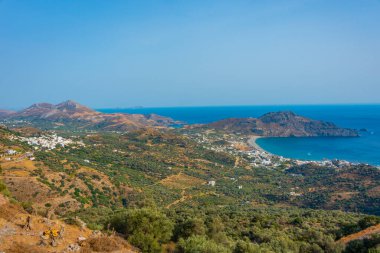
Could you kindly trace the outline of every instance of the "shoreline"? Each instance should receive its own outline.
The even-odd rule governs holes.
[[[344,162],[346,162],[352,164],[363,164],[372,166],[376,167],[380,169],[380,165],[373,164],[369,163],[361,162],[355,162],[343,159],[324,159],[320,160],[308,159],[299,159],[295,158],[285,157],[271,153],[264,149],[256,143],[257,140],[261,138],[269,138],[264,136],[259,136],[251,135],[247,141],[248,145],[254,149],[255,150],[266,153],[266,154],[277,157],[283,157],[283,158],[297,161],[302,162],[313,162],[320,163],[327,160],[328,161],[338,160]]]
[[[269,152],[265,150],[256,143],[256,140],[260,138],[266,138],[262,136],[250,136],[247,142],[249,145],[250,146],[259,151],[265,152],[270,154]]]

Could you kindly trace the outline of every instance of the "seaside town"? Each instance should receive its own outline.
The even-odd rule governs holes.
[[[203,132],[188,132],[185,134],[189,136],[194,140],[205,147],[211,150],[221,152],[226,152],[232,155],[242,156],[243,157],[250,161],[250,165],[254,167],[263,166],[269,169],[278,168],[286,169],[296,165],[301,165],[313,163],[313,164],[323,166],[328,166],[332,168],[337,168],[348,167],[352,165],[358,164],[343,160],[330,160],[326,159],[321,161],[305,160],[286,158],[282,156],[272,154],[264,150],[256,144],[256,140],[261,136],[250,136],[228,133],[218,133],[211,130],[207,130]]]

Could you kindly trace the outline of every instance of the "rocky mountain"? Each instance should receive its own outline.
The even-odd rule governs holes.
[[[290,111],[283,111],[279,112],[270,112],[258,118],[234,118],[226,119],[209,124],[206,126],[214,129],[246,134],[259,135],[257,136],[286,137],[293,136],[297,137],[330,136],[353,137],[358,136],[358,131],[351,129],[341,128],[330,122],[315,120],[300,116]]]
[[[0,118],[3,117],[9,116],[10,115],[16,112],[5,110],[0,110]]]
[[[48,103],[38,103],[31,106],[14,114],[10,115],[10,118],[15,119],[25,119],[29,120],[38,119],[43,119],[56,120],[63,119],[61,120],[76,119],[78,120],[83,119],[88,119],[88,117],[92,117],[101,114],[91,109],[81,105],[73,101],[69,100],[62,103],[55,105]]]
[[[24,120],[34,122],[43,122],[65,124],[82,123],[77,127],[84,128],[92,128],[108,130],[116,130],[120,131],[131,130],[147,127],[156,127],[167,126],[176,122],[170,118],[152,114],[152,115],[133,114],[115,113],[109,114],[98,112],[71,100],[69,100],[56,105],[48,103],[37,103],[23,110],[13,113],[0,113],[0,118],[10,120]]]

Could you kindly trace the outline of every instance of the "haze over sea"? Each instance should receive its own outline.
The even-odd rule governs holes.
[[[323,137],[301,138],[259,138],[256,143],[269,152],[286,157],[307,160],[341,159],[353,162],[357,162],[368,163],[374,165],[380,165],[380,105],[288,105],[286,106],[229,106],[207,107],[181,107],[147,108],[107,109],[99,109],[98,111],[110,113],[115,112],[148,114],[153,113],[165,116],[191,124],[200,123],[207,123],[227,118],[254,117],[258,117],[268,112],[290,110],[300,115],[319,120],[330,121],[341,127],[359,129],[365,129],[368,131],[360,131],[360,138]]]

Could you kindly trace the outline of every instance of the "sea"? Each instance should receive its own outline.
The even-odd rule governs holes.
[[[289,158],[304,160],[311,160],[338,159],[358,163],[365,163],[377,166],[380,166],[380,104],[372,105],[298,105],[264,106],[219,106],[197,107],[167,107],[153,108],[99,109],[99,111],[106,113],[127,113],[150,114],[152,113],[170,117],[176,120],[182,121],[188,124],[208,123],[227,118],[258,117],[268,112],[287,111],[292,111],[300,115],[314,119],[332,122],[340,127],[357,129],[360,130],[360,137],[315,137],[299,138],[295,137],[281,138],[260,138],[255,142],[263,149],[271,153]]]

